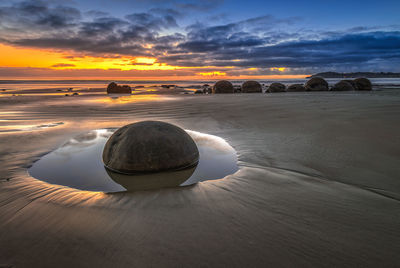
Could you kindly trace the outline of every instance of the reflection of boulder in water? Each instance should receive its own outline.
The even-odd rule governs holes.
[[[195,170],[197,166],[192,167],[187,169],[176,171],[163,172],[157,173],[147,173],[134,175],[130,175],[118,173],[112,171],[106,168],[106,170],[111,179],[122,186],[128,191],[150,190],[152,189],[167,188],[180,186],[184,182],[191,177]]]
[[[106,167],[113,171],[127,174],[133,174],[139,172],[158,172],[168,170],[173,170],[184,169],[196,165],[199,159],[199,151],[194,141],[183,129],[168,123],[157,121],[143,121],[136,123],[127,125],[119,129],[110,137],[105,146],[103,152],[103,162]]]

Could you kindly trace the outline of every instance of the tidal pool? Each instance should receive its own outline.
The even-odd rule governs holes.
[[[111,193],[116,192],[146,190],[190,185],[201,181],[221,179],[230,174],[235,173],[238,169],[236,151],[223,139],[219,137],[194,131],[186,130],[188,134],[192,137],[198,147],[200,156],[198,165],[188,169],[175,171],[156,173],[132,175],[126,175],[112,172],[105,168],[102,161],[102,154],[104,146],[108,139],[116,129],[100,129],[91,131],[68,140],[64,145],[44,156],[34,164],[29,170],[30,175],[40,180],[50,183],[88,191],[101,191]]]

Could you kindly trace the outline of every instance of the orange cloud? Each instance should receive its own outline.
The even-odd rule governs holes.
[[[134,80],[146,79],[163,80],[191,80],[208,78],[215,79],[222,77],[226,79],[249,79],[298,78],[307,76],[305,75],[285,75],[281,74],[273,75],[259,75],[254,72],[258,70],[257,68],[248,68],[245,70],[253,72],[247,74],[239,74],[240,70],[233,66],[215,67],[217,66],[174,66],[163,63],[157,62],[157,58],[151,57],[140,57],[113,55],[95,56],[77,54],[70,51],[47,50],[43,49],[23,48],[0,44],[0,78],[7,79],[13,78],[20,79],[24,78],[47,79],[63,78],[74,79],[105,79],[122,78]],[[286,67],[275,67],[270,69],[281,72],[286,71]],[[217,69],[218,67],[219,71],[210,71]],[[232,70],[235,74],[229,74]]]
[[[213,71],[215,72],[203,72],[197,73],[197,75],[204,76],[208,76],[212,77],[219,76],[226,76],[227,74],[228,73],[217,71]]]
[[[269,69],[271,70],[269,71],[274,71],[285,72],[287,68],[285,67],[273,67]]]

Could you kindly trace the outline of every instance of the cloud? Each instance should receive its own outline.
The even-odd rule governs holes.
[[[272,72],[270,68],[279,67],[286,67],[285,73],[313,72],[313,70],[330,70],[345,71],[354,68],[361,70],[400,70],[400,32],[398,26],[355,27],[339,31],[320,31],[302,29],[296,26],[302,19],[297,17],[277,18],[271,15],[266,15],[224,24],[210,25],[206,23],[196,23],[183,28],[179,26],[177,19],[183,17],[182,13],[170,8],[153,8],[147,12],[135,13],[119,18],[97,11],[90,11],[83,14],[77,9],[52,2],[27,0],[6,6],[0,6],[0,42],[12,45],[73,51],[78,54],[115,57],[122,56],[144,56],[157,58],[157,62],[178,66],[192,67],[197,66],[215,66],[209,72],[222,71],[215,68],[230,66],[236,68],[230,72],[246,71],[252,68],[263,74]],[[201,9],[220,4],[222,1],[187,2],[175,1],[174,4],[182,9]]]
[[[59,5],[53,6],[49,5],[47,2],[39,0],[29,0],[12,4],[11,6],[0,7],[0,26],[3,30],[18,30],[22,32],[26,29],[43,30],[56,30],[60,28],[66,28],[74,25],[81,17],[81,13],[78,9],[66,6]]]
[[[85,15],[92,17],[105,17],[109,16],[109,13],[97,10],[92,10],[85,12]]]
[[[67,67],[73,67],[77,66],[73,64],[59,63],[60,64],[55,64],[50,67],[56,68]]]
[[[184,17],[184,14],[174,9],[170,8],[153,8],[149,10],[149,13],[151,13],[163,16],[171,16],[175,18],[179,18]]]
[[[171,15],[156,16],[150,13],[136,13],[128,15],[125,18],[131,22],[132,24],[144,27],[151,30],[157,30],[166,29],[174,27],[178,27],[177,23],[174,17]]]
[[[205,0],[199,1],[195,0],[197,1],[182,1],[178,2],[175,4],[177,8],[190,11],[199,11],[203,12],[213,10],[224,2],[224,0]]]

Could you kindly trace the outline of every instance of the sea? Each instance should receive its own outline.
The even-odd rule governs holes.
[[[94,88],[106,88],[110,82],[115,82],[119,84],[128,85],[132,87],[155,87],[163,85],[174,85],[182,87],[187,87],[198,88],[205,84],[212,85],[218,80],[181,80],[173,81],[151,80],[144,80],[140,81],[136,80],[0,80],[0,90],[21,90],[44,89],[48,88],[55,89],[65,89],[72,88],[75,90]],[[386,87],[391,86],[400,87],[400,78],[370,78],[373,85]],[[301,84],[305,83],[308,79],[268,79],[270,80],[257,79],[255,80],[266,86],[274,82],[279,82],[288,85],[297,83]],[[330,85],[332,85],[341,80],[340,78],[328,78],[327,80]],[[229,80],[235,85],[239,85],[248,80]]]

